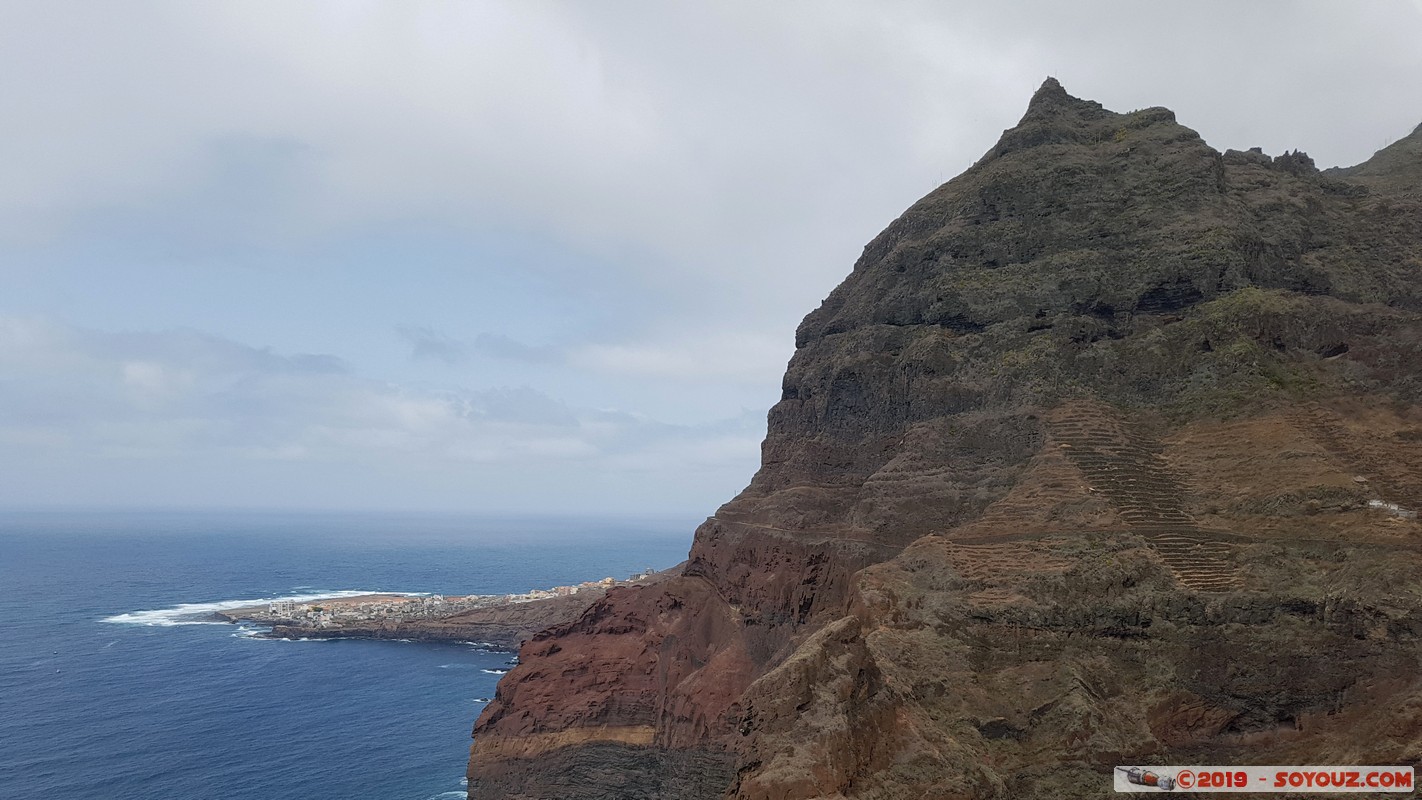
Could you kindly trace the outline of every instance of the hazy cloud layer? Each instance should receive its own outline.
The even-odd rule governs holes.
[[[397,326],[397,335],[409,344],[411,359],[440,361],[450,367],[465,366],[472,357],[545,365],[568,365],[588,372],[642,379],[703,383],[741,383],[765,386],[776,382],[783,368],[784,343],[779,338],[730,329],[667,330],[651,341],[628,344],[579,344],[564,348],[530,345],[502,334],[480,333],[470,342],[461,341],[428,326]]]
[[[326,465],[361,466],[386,475],[413,466],[419,474],[433,467],[466,477],[468,485],[436,502],[439,507],[480,506],[502,510],[525,503],[606,508],[614,505],[579,484],[566,485],[567,473],[596,473],[602,482],[621,485],[656,477],[667,497],[683,502],[689,493],[708,503],[707,490],[732,491],[755,469],[752,455],[764,428],[757,414],[697,427],[667,425],[625,413],[573,407],[530,388],[460,391],[399,386],[354,376],[333,356],[287,356],[192,332],[116,333],[77,329],[41,319],[0,318],[0,439],[12,460],[33,459],[71,465],[81,475],[106,462],[111,469],[165,475],[191,465],[226,464],[222,472],[263,469],[268,462],[298,462],[320,471]],[[409,475],[373,498],[380,504],[397,505]],[[229,487],[234,502],[257,502],[244,487]],[[11,489],[26,482],[26,475],[16,474]],[[158,503],[162,491],[142,499]]]

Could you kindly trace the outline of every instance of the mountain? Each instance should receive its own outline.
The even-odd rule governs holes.
[[[850,275],[802,322],[752,483],[699,527],[683,574],[650,588],[614,590],[579,618],[533,637],[475,726],[469,795],[478,800],[1053,798],[1106,796],[1112,765],[1132,763],[1415,764],[1422,760],[1422,524],[1422,195],[1417,131],[1358,167],[1321,173],[1305,153],[1216,152],[1163,107],[1115,114],[1046,80],[1022,117],[972,168],[913,205],[867,246]]]

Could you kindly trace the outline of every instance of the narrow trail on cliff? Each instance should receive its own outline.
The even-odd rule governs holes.
[[[714,515],[707,520],[726,525],[745,527],[767,532],[805,544],[819,545],[835,542],[867,547],[890,555],[898,552],[903,548],[875,541],[868,538],[849,536],[838,536],[810,530],[796,530],[771,526],[763,524],[746,522]]]

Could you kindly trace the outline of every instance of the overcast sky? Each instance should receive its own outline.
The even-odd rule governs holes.
[[[1017,119],[1046,75],[1116,111],[1164,104],[1217,148],[1306,149],[1321,166],[1357,163],[1422,121],[1422,1],[1321,3],[575,2],[37,2],[0,0],[0,506],[163,506],[709,514],[748,482],[799,319],[846,275],[864,243],[915,200],[970,165]]]

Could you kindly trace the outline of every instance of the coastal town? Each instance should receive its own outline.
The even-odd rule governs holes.
[[[337,627],[438,620],[473,611],[500,608],[581,595],[600,595],[612,588],[637,584],[656,574],[652,567],[623,579],[612,577],[514,594],[482,595],[401,594],[389,593],[330,597],[304,600],[276,599],[263,604],[219,611],[218,616],[227,621],[321,629]]]

